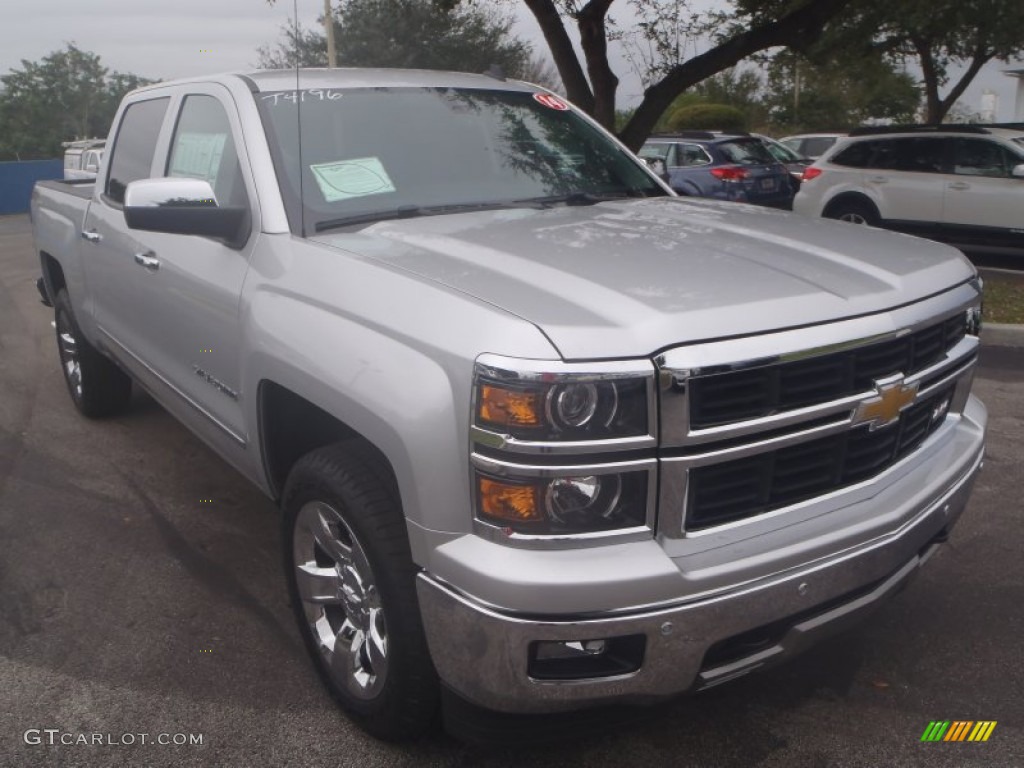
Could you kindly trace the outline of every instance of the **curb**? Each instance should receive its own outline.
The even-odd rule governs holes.
[[[1024,325],[1014,324],[1005,324],[985,323],[982,328],[981,337],[982,344],[986,346],[1017,347],[1024,347]]]

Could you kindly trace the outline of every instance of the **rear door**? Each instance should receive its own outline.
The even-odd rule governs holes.
[[[148,316],[148,308],[139,295],[138,270],[133,261],[134,255],[147,250],[138,233],[127,229],[123,213],[124,193],[129,182],[152,177],[157,147],[163,135],[171,99],[165,90],[149,98],[130,103],[121,115],[103,185],[89,207],[82,234],[84,241],[81,250],[93,312],[102,343],[121,359],[127,354],[142,355],[143,340],[142,331]]]
[[[938,227],[942,219],[946,138],[935,136],[878,139],[868,168],[862,178],[869,195],[876,200],[882,218],[900,228],[915,231],[927,231]]]
[[[1011,176],[1013,167],[1024,162],[1024,153],[1019,153],[990,139],[970,137],[952,138],[951,174],[946,177],[944,195],[943,220],[947,236],[958,241],[969,241],[995,245],[1019,245],[1024,243],[1024,179]]]

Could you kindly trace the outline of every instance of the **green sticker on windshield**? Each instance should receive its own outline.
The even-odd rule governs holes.
[[[374,157],[320,164],[315,164],[310,166],[324,199],[329,202],[397,191],[380,161]]]

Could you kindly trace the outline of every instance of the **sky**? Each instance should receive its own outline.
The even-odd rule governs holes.
[[[168,3],[149,0],[45,0],[0,0],[0,75],[21,66],[21,59],[36,61],[72,41],[81,49],[98,54],[109,69],[159,79],[166,79],[254,68],[257,58],[257,47],[278,41],[281,28],[292,13],[292,0],[280,0],[272,6],[264,0],[174,0]],[[997,93],[999,104],[998,120],[1013,120],[1017,80],[1003,75],[1004,64],[990,62],[961,99],[969,111],[980,112],[982,92],[987,89]],[[620,79],[619,99],[621,107],[636,106],[643,90],[618,47],[612,46],[612,65]],[[533,42],[537,52],[547,51],[538,27],[521,3],[512,3],[521,9],[514,29],[517,35]],[[305,27],[314,25],[323,7],[322,0],[297,0],[300,19]],[[612,8],[619,15],[629,14],[628,5],[623,1]],[[1024,67],[1024,61],[1011,66]]]

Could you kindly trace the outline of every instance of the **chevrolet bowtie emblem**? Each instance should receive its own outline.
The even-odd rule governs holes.
[[[853,414],[852,423],[856,425],[867,423],[871,431],[896,423],[902,411],[915,401],[918,390],[918,383],[906,385],[902,374],[875,382],[876,395],[861,402]]]

